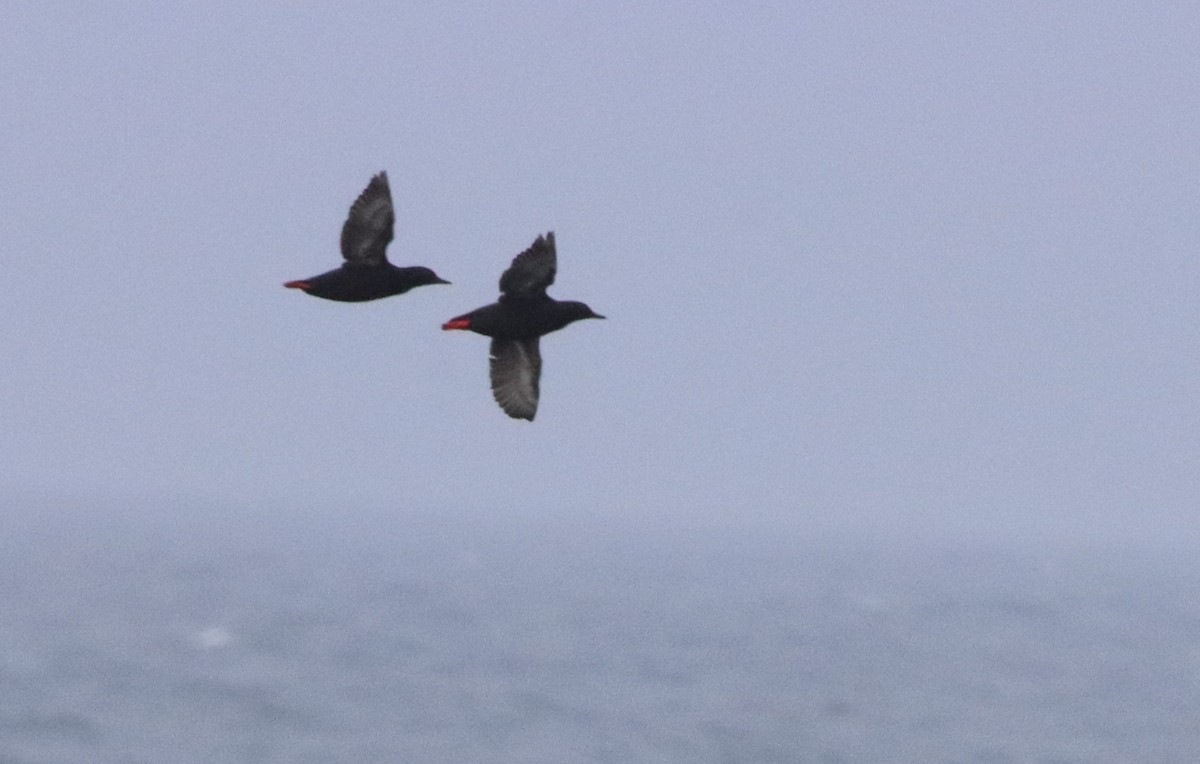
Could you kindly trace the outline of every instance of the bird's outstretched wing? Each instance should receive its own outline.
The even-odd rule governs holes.
[[[531,339],[519,340],[492,339],[490,349],[490,376],[493,395],[500,407],[511,417],[532,421],[536,413],[539,395],[539,381],[541,369],[541,359],[539,349],[539,341],[536,337]]]
[[[556,251],[554,233],[549,231],[544,237],[540,235],[529,248],[519,254],[514,258],[510,267],[502,274],[499,284],[502,297],[520,298],[541,297],[545,295],[547,287],[553,283],[556,272]]]
[[[342,255],[348,263],[360,265],[379,265],[386,262],[386,248],[393,239],[395,215],[386,172],[381,172],[372,178],[368,185],[352,205],[342,230],[340,243]]]

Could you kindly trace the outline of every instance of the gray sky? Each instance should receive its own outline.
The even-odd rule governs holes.
[[[282,504],[643,514],[674,523],[768,521],[804,527],[852,517],[886,528],[1074,526],[1125,533],[1183,533],[1200,492],[1199,376],[1200,12],[1193,3],[506,3],[508,4],[6,3],[0,11],[0,230],[4,287],[0,307],[0,488],[8,497],[44,494],[173,497],[233,506]],[[507,419],[488,392],[485,337],[439,331],[441,321],[495,299],[499,273],[540,231],[558,233],[560,273],[552,295],[586,301],[610,320],[577,324],[545,339],[541,410],[534,425]],[[280,286],[337,265],[339,231],[351,201],[377,170],[389,170],[398,216],[392,262],[427,265],[455,283],[361,306],[323,302]]]

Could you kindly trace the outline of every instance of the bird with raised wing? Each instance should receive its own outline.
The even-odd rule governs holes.
[[[393,239],[395,215],[386,171],[374,176],[351,207],[341,233],[340,248],[345,261],[340,267],[314,277],[286,282],[285,287],[299,289],[313,296],[341,302],[363,302],[405,293],[416,287],[434,284],[450,284],[432,270],[423,266],[399,267],[391,264],[386,257],[386,248]]]
[[[538,406],[540,373],[542,364],[539,346],[540,337],[581,319],[604,318],[582,302],[554,300],[545,293],[556,276],[556,251],[554,233],[549,231],[544,237],[539,235],[532,245],[514,258],[511,265],[502,275],[499,283],[501,295],[498,301],[454,318],[442,325],[444,330],[468,330],[491,338],[490,357],[490,376],[493,395],[499,405],[511,417],[533,421]]]

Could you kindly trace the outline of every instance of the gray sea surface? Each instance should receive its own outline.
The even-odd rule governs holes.
[[[1194,763],[1200,758],[1200,566],[1187,546],[955,540],[898,543],[882,538],[620,520],[489,516],[405,511],[365,515],[347,507],[318,512],[205,513],[166,506],[155,512],[57,511],[11,508],[0,544],[0,764],[61,762],[752,762],[1009,764]]]

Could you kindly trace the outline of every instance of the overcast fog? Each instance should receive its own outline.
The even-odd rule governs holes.
[[[1188,3],[596,4],[7,4],[0,14],[0,234],[4,263],[0,324],[0,484],[7,502],[100,500],[266,513],[299,506],[423,514],[458,511],[588,518],[643,516],[679,526],[769,524],[804,529],[843,523],[890,533],[1093,533],[1168,539],[1191,533],[1200,456],[1197,247],[1200,215],[1200,12]],[[514,255],[547,230],[557,233],[559,268],[552,296],[585,301],[609,320],[582,322],[543,339],[542,403],[534,424],[506,418],[488,391],[486,338],[440,331],[441,322],[496,298],[498,277]],[[388,170],[398,215],[391,262],[426,265],[454,283],[362,305],[321,301],[280,285],[333,268],[348,206],[377,171]]]

